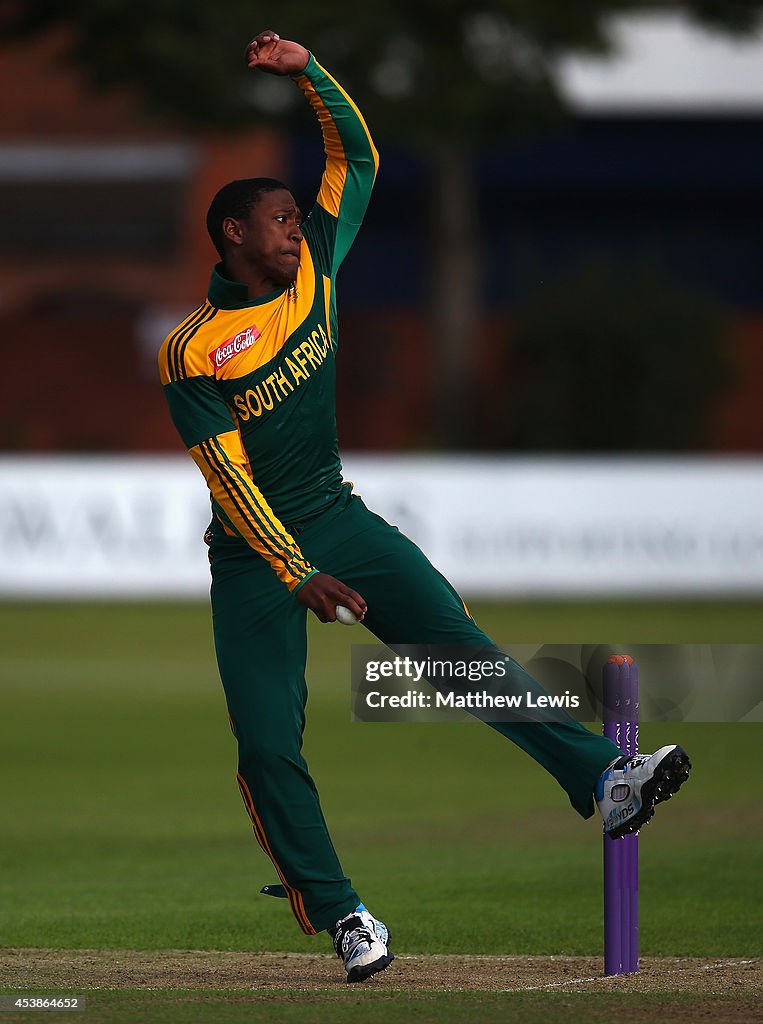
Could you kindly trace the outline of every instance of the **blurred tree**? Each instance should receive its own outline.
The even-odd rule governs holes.
[[[706,299],[676,289],[653,269],[594,264],[549,286],[519,310],[513,331],[516,398],[505,412],[503,427],[495,429],[505,447],[538,451],[628,451],[690,450],[702,446],[706,415],[712,401],[728,382],[731,371],[723,355],[721,310]]]
[[[247,0],[228,0],[222,5],[202,0],[156,0],[150,5],[129,0],[11,0],[3,26],[4,37],[41,34],[58,25],[69,29],[69,54],[97,89],[126,84],[138,90],[151,110],[194,125],[232,127],[248,124],[259,114],[287,118],[301,103],[289,83],[247,72],[243,59],[244,45],[255,32],[269,27],[307,44],[354,95],[378,137],[395,138],[421,151],[431,168],[431,243],[429,249],[431,324],[437,344],[437,425],[442,443],[453,446],[470,444],[473,365],[480,321],[480,256],[483,233],[471,184],[470,157],[478,143],[532,129],[561,114],[564,105],[557,83],[559,57],[572,53],[610,53],[612,16],[633,12],[679,9],[713,29],[740,34],[754,30],[763,10],[763,0],[414,0],[332,1],[329,6],[309,0],[252,4]]]

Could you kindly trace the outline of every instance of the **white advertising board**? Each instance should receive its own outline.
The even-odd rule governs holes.
[[[573,459],[448,458],[345,456],[345,473],[367,504],[412,537],[465,596],[740,594],[763,596],[763,460],[717,459]],[[209,519],[208,495],[201,474],[187,457],[0,458],[0,597],[202,597],[208,592],[209,574],[202,534]]]

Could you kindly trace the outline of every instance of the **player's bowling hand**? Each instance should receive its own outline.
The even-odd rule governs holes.
[[[332,576],[319,572],[312,576],[297,591],[296,597],[317,615],[321,622],[335,622],[337,618],[336,612],[337,604],[346,607],[360,620],[364,618],[367,608],[365,600],[357,593]]]

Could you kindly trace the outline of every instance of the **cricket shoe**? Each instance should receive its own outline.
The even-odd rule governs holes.
[[[653,815],[656,804],[671,798],[688,778],[691,766],[690,758],[680,746],[670,745],[661,748],[651,755],[622,756],[613,762],[602,774],[597,782],[595,797],[604,821],[605,832],[611,839],[617,839],[638,831]]]
[[[389,940],[389,931],[383,923],[375,919],[361,903],[353,912],[342,919],[329,931],[338,957],[342,959],[347,975],[347,982],[360,982],[387,968],[394,958],[393,954],[388,950]]]

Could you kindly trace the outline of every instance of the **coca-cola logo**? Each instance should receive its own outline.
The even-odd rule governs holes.
[[[222,344],[210,354],[216,368],[220,368],[233,357],[248,349],[262,336],[256,325],[251,325],[244,330]]]

